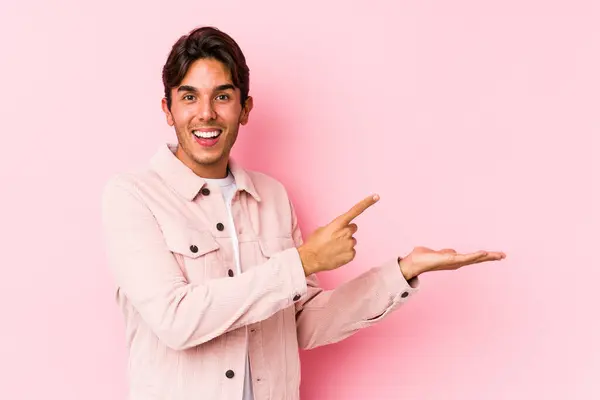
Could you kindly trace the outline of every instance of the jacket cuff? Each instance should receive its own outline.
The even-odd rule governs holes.
[[[307,293],[307,283],[305,274],[301,259],[297,248],[291,248],[283,251],[280,255],[281,266],[288,272],[288,278],[290,302],[292,304],[303,299]]]
[[[420,289],[420,279],[416,276],[407,281],[401,271],[398,258],[395,258],[382,265],[382,276],[388,288],[389,292],[394,295],[395,300],[406,301]]]

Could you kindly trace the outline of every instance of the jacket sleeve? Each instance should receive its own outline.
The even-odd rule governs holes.
[[[404,277],[399,267],[398,256],[381,265],[370,269],[355,278],[340,285],[332,290],[325,290],[319,286],[318,277],[314,274],[307,277],[307,294],[299,301],[295,303],[298,342],[301,348],[309,349],[340,341],[352,335],[361,329],[372,325],[382,320],[401,305],[406,302],[417,292],[420,285],[418,277],[411,279],[409,284]],[[297,248],[304,242],[293,205],[290,201],[292,220],[292,230],[295,244]]]
[[[296,248],[287,249],[273,256],[263,265],[232,278],[214,279],[202,284],[193,284],[187,281],[173,255],[167,247],[159,225],[150,210],[141,199],[134,185],[126,180],[115,177],[105,186],[102,199],[102,218],[108,261],[117,285],[143,319],[161,341],[171,348],[180,350],[196,346],[234,329],[266,319],[278,311],[291,306],[307,292],[306,277]]]

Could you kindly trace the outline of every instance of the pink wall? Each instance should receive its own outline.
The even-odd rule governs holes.
[[[406,1],[324,2],[238,1],[204,2],[46,1],[8,2],[0,4],[2,138],[0,160],[2,183],[1,231],[4,255],[0,285],[0,399],[118,400],[126,397],[123,323],[112,298],[112,282],[105,264],[99,221],[100,191],[112,173],[146,162],[161,142],[175,139],[160,110],[162,65],[173,41],[196,25],[213,24],[232,34],[244,49],[250,66],[255,108],[235,152],[248,167],[260,169],[284,181],[296,203],[305,233],[330,220],[373,191],[383,199],[360,219],[358,259],[341,270],[321,275],[325,287],[332,287],[397,253],[404,254],[417,245],[470,251],[482,248],[507,252],[507,261],[471,267],[458,271],[422,275],[422,293],[384,322],[341,343],[303,354],[303,399],[487,399],[600,399],[600,325],[598,321],[598,263],[600,140],[600,7],[598,1]]]

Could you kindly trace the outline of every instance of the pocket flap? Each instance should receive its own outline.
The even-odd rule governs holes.
[[[164,238],[168,248],[174,253],[178,253],[190,258],[197,258],[220,248],[218,243],[209,231],[198,230],[184,226],[165,226],[163,229]]]
[[[267,238],[261,237],[259,239],[260,247],[262,252],[265,256],[270,257],[289,248],[295,247],[294,240],[290,237],[273,237]]]

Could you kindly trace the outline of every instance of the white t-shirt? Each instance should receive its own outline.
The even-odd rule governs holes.
[[[229,227],[232,239],[235,261],[236,262],[237,274],[241,274],[241,270],[239,252],[239,244],[234,224],[233,216],[231,210],[231,202],[233,197],[236,192],[237,188],[233,175],[229,171],[226,178],[218,179],[205,179],[208,183],[212,183],[219,186],[223,195],[227,208],[229,216],[229,224],[226,225]],[[250,366],[248,352],[247,350],[246,355],[246,368],[244,382],[244,388],[242,400],[254,400],[252,386]]]

